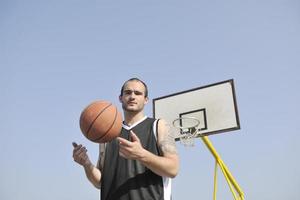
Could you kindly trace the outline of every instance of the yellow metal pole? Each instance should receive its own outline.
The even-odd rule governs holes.
[[[225,170],[222,162],[219,162],[219,167],[220,165],[221,171],[222,171],[225,178],[227,182],[232,193],[235,200],[237,200],[236,192],[235,191],[233,187],[232,188],[232,183],[229,178],[227,172],[226,174],[226,170]]]
[[[208,148],[214,157],[216,161],[217,162],[218,162],[224,174],[225,178],[229,180],[232,184],[242,200],[244,199],[243,196],[244,196],[243,192],[234,178],[227,167],[224,163],[219,155],[208,138],[209,137],[205,136],[200,138],[202,139],[202,140]],[[226,172],[226,176],[225,174]]]
[[[217,175],[218,163],[216,159],[215,164],[214,179],[214,187],[213,200],[216,200],[217,190]]]

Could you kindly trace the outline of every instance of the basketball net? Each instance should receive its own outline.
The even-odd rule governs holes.
[[[175,119],[173,122],[173,127],[178,130],[179,128],[180,135],[180,139],[179,137],[181,144],[182,144],[186,147],[193,147],[195,143],[194,140],[198,133],[197,127],[199,126],[200,122],[197,118],[191,117],[182,117]],[[176,132],[178,132],[177,130]]]

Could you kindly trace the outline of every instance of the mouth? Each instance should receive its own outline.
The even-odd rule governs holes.
[[[134,105],[138,103],[135,102],[128,102],[128,105]]]

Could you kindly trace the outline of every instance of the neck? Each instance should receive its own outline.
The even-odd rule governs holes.
[[[130,125],[129,126],[139,121],[140,120],[144,117],[145,117],[144,113],[143,112],[135,113],[129,112],[125,112],[124,115],[125,120],[124,118],[124,120],[126,125]]]

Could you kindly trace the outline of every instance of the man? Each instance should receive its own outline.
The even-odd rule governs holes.
[[[86,148],[81,145],[74,147],[73,153],[73,157],[76,162],[83,166],[87,177],[94,186],[101,189],[101,200],[171,200],[171,179],[177,175],[179,168],[179,158],[177,152],[174,138],[169,131],[165,121],[146,117],[144,113],[144,107],[148,101],[148,92],[147,85],[142,81],[136,78],[132,78],[125,82],[121,89],[121,93],[119,97],[124,113],[124,120],[122,130],[120,136],[106,145],[105,152],[105,156],[100,156],[100,160],[104,158],[104,162],[103,167],[98,160],[98,167],[94,166],[89,159]]]

